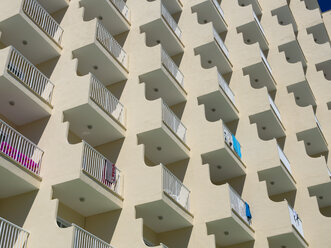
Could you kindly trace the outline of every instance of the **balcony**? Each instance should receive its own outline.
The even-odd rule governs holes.
[[[63,176],[59,179],[59,183],[53,185],[54,197],[59,199],[64,204],[84,216],[90,216],[122,208],[123,176],[121,171],[111,162],[104,156],[84,141],[83,142],[72,146],[71,154],[72,154],[70,170],[63,171]],[[63,157],[62,162],[65,162]]]
[[[253,18],[247,23],[237,28],[238,32],[242,32],[243,34],[244,42],[247,44],[253,44],[257,42],[259,43],[261,49],[264,50],[268,50],[269,48],[269,44],[266,38],[266,35],[258,17],[257,16],[253,10]]]
[[[8,247],[26,248],[27,246],[29,236],[29,232],[18,226],[0,217],[0,243],[1,247],[7,248]]]
[[[70,130],[93,146],[99,145],[125,137],[126,127],[126,110],[116,97],[93,75],[91,74],[87,76],[82,77],[79,82],[80,92],[75,92],[76,100],[70,101],[70,105],[64,112],[65,121],[69,121],[70,125]],[[68,97],[71,97],[72,92]]]
[[[122,33],[130,30],[130,25],[131,14],[130,10],[126,4],[126,2],[122,0],[82,0],[80,2],[81,6],[85,8],[84,17],[89,20],[99,17],[102,17],[102,22],[106,29],[110,31],[114,35]],[[117,25],[110,25],[114,23]]]
[[[222,9],[218,0],[206,0],[192,7],[192,11],[197,13],[198,17],[198,23],[203,24],[208,22],[212,22],[217,32],[221,33],[227,31],[228,26],[224,18],[224,13]]]
[[[297,133],[297,137],[299,141],[303,140],[305,145],[306,151],[309,156],[318,156],[328,151],[328,144],[322,131],[321,125],[320,124],[315,114],[313,119],[310,115],[306,120],[305,123],[305,127],[306,129]]]
[[[143,218],[144,225],[145,225],[157,233],[161,233],[191,226],[193,222],[193,216],[190,212],[190,192],[188,189],[171,171],[161,164],[155,167],[149,168],[151,175],[146,178],[146,185],[144,182],[144,187],[148,187],[141,195],[141,202],[136,207],[136,218]]]
[[[298,26],[294,18],[294,16],[292,12],[290,7],[287,4],[283,6],[278,8],[271,11],[272,15],[273,16],[277,16],[278,22],[280,25],[284,26],[288,25],[292,25],[294,33],[297,34],[298,32]]]
[[[305,80],[291,85],[287,86],[288,92],[293,92],[295,97],[296,104],[301,107],[305,107],[309,105],[314,106],[316,106],[316,99],[313,93],[309,83],[307,79],[305,77]]]
[[[230,185],[227,184],[220,187],[221,192],[218,197],[214,198],[215,203],[213,208],[217,206],[222,206],[222,211],[218,210],[210,211],[210,215],[208,220],[206,221],[207,229],[208,234],[214,234],[217,246],[225,247],[250,241],[254,240],[254,231],[251,226],[251,224],[246,215],[246,209],[245,202],[240,196]]]
[[[187,129],[181,121],[176,115],[168,106],[164,101],[156,100],[154,105],[150,106],[154,108],[149,110],[150,116],[148,119],[148,123],[145,123],[144,128],[138,135],[139,141],[145,145],[145,156],[155,164],[161,163],[168,164],[177,161],[183,160],[188,158],[190,149],[186,143],[186,135]]]
[[[151,62],[147,68],[153,69],[152,70],[140,76],[140,81],[144,82],[146,87],[146,97],[149,99],[156,99],[161,97],[167,104],[171,106],[182,102],[186,100],[186,96],[187,94],[184,88],[184,76],[176,64],[172,59],[162,47],[156,47],[155,51],[154,51],[152,56],[159,56],[152,60],[160,62],[158,63]]]
[[[331,81],[331,60],[326,60],[328,61],[325,61],[321,63],[316,64],[316,67],[317,71],[322,71],[325,79]]]
[[[313,26],[322,22],[322,18],[320,9],[318,5],[317,1],[307,0],[305,1],[298,1],[291,3],[291,9],[293,12],[298,21],[298,25],[302,28],[305,28]],[[309,18],[305,17],[309,16]]]
[[[161,43],[163,47],[167,50],[170,55],[173,55],[184,52],[184,45],[181,40],[182,36],[182,32],[178,24],[173,17],[174,12],[170,12],[167,7],[171,7],[170,1],[166,1],[165,0],[163,4],[161,0],[157,0],[153,5],[147,7],[154,7],[155,11],[154,13],[155,17],[147,23],[141,26],[141,31],[146,33],[147,44],[156,45]],[[176,7],[173,11],[177,11]],[[151,2],[147,4],[152,4]],[[156,13],[161,13],[156,15]],[[181,8],[178,10],[181,11]]]
[[[4,19],[0,22],[0,26],[2,33],[2,42],[7,45],[12,45],[17,48],[26,56],[30,58],[32,63],[37,64],[59,56],[61,52],[61,42],[63,34],[63,30],[61,27],[45,9],[35,0],[21,0],[23,1],[11,2],[3,6]]]
[[[272,73],[272,69],[263,51],[260,48],[259,53],[260,51],[260,57],[258,60],[258,62],[244,68],[243,69],[245,75],[249,75],[252,87],[256,88],[260,88],[267,87],[268,92],[276,90],[276,86],[277,84],[274,78]]]
[[[126,80],[128,76],[128,56],[121,46],[113,37],[107,29],[98,21],[94,19],[94,20],[85,23],[85,28],[82,28],[81,32],[86,32],[87,39],[80,41],[79,48],[73,51],[74,57],[78,59],[78,67],[77,69],[80,74],[85,75],[93,70],[93,74],[101,81],[109,84],[121,81]]]
[[[289,231],[287,227],[282,234],[270,237],[268,237],[269,247],[271,248],[275,248],[283,246],[287,247],[291,247],[306,248],[309,246],[307,242],[304,237],[302,222],[298,215],[293,208],[289,205],[288,206],[289,220],[288,220],[291,227]]]
[[[0,55],[2,63],[0,71],[2,71],[0,78],[0,113],[13,122],[18,125],[22,125],[45,117],[50,115],[52,111],[51,103],[54,86],[46,76],[39,71],[36,67],[20,54],[17,50],[11,47],[0,50]]]
[[[277,143],[277,157],[269,158],[263,165],[261,169],[258,173],[260,181],[265,180],[267,185],[268,194],[271,196],[277,195],[289,192],[296,190],[296,182],[292,174],[290,163],[288,159],[283,151]],[[275,154],[273,150],[270,154]]]
[[[314,26],[307,28],[307,32],[308,34],[312,34],[314,41],[317,44],[324,44],[328,42],[330,43],[330,39],[324,23],[321,23]]]
[[[326,181],[321,181],[316,185],[312,186],[308,188],[310,197],[311,196],[315,196],[320,210],[321,214],[327,217],[330,217],[331,201],[331,196],[329,193],[331,189],[331,183]],[[327,170],[326,172],[330,179],[331,175],[331,171],[327,166]]]
[[[294,63],[301,62],[305,72],[307,68],[307,61],[299,43],[297,40],[294,40],[290,42],[279,46],[279,52],[284,52],[286,60],[290,63]]]
[[[203,154],[202,155],[203,161],[209,164],[211,181],[216,184],[221,184],[228,180],[242,176],[246,174],[246,166],[242,160],[242,148],[239,142],[235,136],[231,132],[227,126],[223,122],[223,132],[220,132],[221,135],[220,140],[221,145],[219,149]]]
[[[250,5],[252,5],[252,6],[254,13],[259,16],[262,15],[262,7],[260,5],[258,0],[238,0],[238,4],[243,7]]]
[[[92,234],[80,227],[72,223],[74,235],[73,233],[73,235],[72,248],[82,248],[80,247],[89,248],[114,248],[114,247]]]
[[[232,72],[232,67],[233,67],[229,59],[229,52],[227,48],[219,34],[213,26],[212,29],[212,36],[206,37],[207,43],[196,48],[195,49],[196,54],[199,54],[201,58],[202,67],[205,68],[210,68],[216,66],[220,73],[224,74]]]
[[[285,128],[282,123],[280,113],[276,105],[268,93],[268,100],[269,104],[265,106],[261,112],[255,114],[250,116],[251,121],[252,123],[256,123],[259,135],[260,138],[264,140],[271,140],[269,139],[284,137],[285,135]]]
[[[44,152],[35,144],[4,122],[0,119],[0,199],[32,191],[38,189],[41,180],[40,173],[42,159]]]
[[[239,111],[236,106],[235,101],[235,96],[233,92],[230,88],[228,84],[223,77],[218,71],[217,73],[217,78],[218,84],[212,89],[210,93],[204,95],[199,97],[199,102],[205,105],[206,114],[207,120],[212,121],[216,121],[222,119],[224,122],[228,122],[239,119]]]

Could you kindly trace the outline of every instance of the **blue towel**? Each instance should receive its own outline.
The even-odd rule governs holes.
[[[249,221],[253,218],[252,217],[250,210],[249,204],[246,202],[245,201],[246,212],[246,216]]]
[[[242,158],[241,149],[240,143],[238,141],[232,133],[233,145],[233,147],[235,151],[240,158]]]

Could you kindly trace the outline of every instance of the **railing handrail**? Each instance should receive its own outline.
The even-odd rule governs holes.
[[[231,208],[235,211],[236,211],[239,216],[249,225],[251,224],[247,218],[246,213],[246,209],[245,202],[239,194],[229,185],[228,185],[229,187]]]
[[[232,102],[235,106],[235,95],[223,77],[219,71],[218,73],[218,82],[220,86]]]
[[[277,145],[278,151],[280,159],[283,164],[287,169],[290,173],[292,173],[290,163],[287,157],[284,152],[280,147],[277,143]]]
[[[257,16],[254,10],[253,9],[253,14],[254,18],[262,32],[264,36],[265,38],[266,36],[265,31],[264,30],[260,22],[260,21]]]
[[[162,99],[162,118],[163,120],[178,136],[180,138],[185,142],[186,142],[186,133],[187,129],[185,126],[177,116]],[[182,128],[184,132],[182,138],[181,136],[178,132],[179,127],[183,127]],[[169,120],[169,116],[170,116],[172,120]]]
[[[51,104],[52,96],[54,88],[54,84],[37,68],[29,61],[17,50],[13,47],[10,48],[10,53],[7,66],[7,70],[11,73],[29,88],[48,103]]]
[[[300,234],[303,238],[304,236],[304,235],[302,223],[301,219],[297,216],[297,217],[294,215],[298,215],[294,209],[288,204],[288,205],[290,216],[291,223],[296,229]]]
[[[184,77],[182,73],[179,69],[179,68],[172,59],[162,47],[161,48],[161,61],[162,63],[168,70],[180,85],[183,87],[184,83]]]
[[[75,235],[74,238],[73,248],[77,248],[81,247],[80,242],[75,239],[77,239],[77,235],[76,231],[81,232],[93,239],[94,240],[89,242],[91,242],[91,245],[90,245],[85,242],[84,243],[84,247],[87,248],[93,248],[97,247],[104,248],[115,248],[109,244],[91,233],[82,228],[75,224],[72,224],[72,225],[74,228]],[[97,242],[101,243],[102,246],[94,246],[96,245],[95,242]],[[88,245],[90,246],[85,246]]]
[[[164,18],[167,22],[173,31],[180,40],[182,33],[182,32],[177,23],[171,15],[165,6],[161,2],[161,13]]]
[[[279,119],[280,121],[281,119],[281,117],[280,112],[278,108],[273,100],[269,94],[268,93],[269,102],[272,108],[276,114]]]
[[[85,141],[84,140],[82,141],[83,145],[83,150],[82,169],[88,173],[98,181],[112,190],[118,194],[121,195],[121,179],[122,175],[120,170],[108,159],[94,148]],[[110,164],[115,166],[116,172],[116,177],[114,181],[115,182],[110,183],[106,178],[106,164]],[[95,154],[96,158],[91,156],[91,155]],[[91,160],[94,159],[93,161]]]
[[[36,0],[24,0],[22,7],[23,10],[40,28],[44,30],[47,35],[48,35],[56,42],[60,45],[61,43],[64,30],[63,29],[53,17],[48,13],[46,9],[41,6]]]
[[[110,53],[126,68],[127,68],[128,58],[127,54],[125,51],[122,47],[110,33],[101,23],[100,21],[97,21],[96,37],[97,39],[107,50]]]
[[[4,244],[4,247],[26,248],[27,246],[28,236],[29,238],[30,233],[21,227],[4,219],[4,218],[0,217],[0,245],[2,248]]]
[[[219,12],[223,19],[224,19],[224,13],[220,5],[217,1],[218,0],[212,0],[216,8]]]
[[[270,73],[271,74],[272,74],[272,70],[268,61],[262,50],[260,48],[260,54],[263,61],[268,69]]]
[[[216,41],[219,45],[226,56],[229,57],[229,52],[224,42],[221,38],[218,33],[213,26],[213,31],[214,37]]]
[[[111,1],[122,14],[127,20],[129,20],[129,16],[130,10],[126,4],[123,0],[111,0]]]
[[[0,152],[11,158],[22,166],[26,168],[30,171],[37,175],[40,175],[41,164],[44,151],[38,147],[38,146],[23,135],[10,126],[2,120],[0,118]]]
[[[91,73],[91,78],[90,93],[89,91],[90,98],[103,108],[106,112],[110,114],[124,125],[125,125],[125,109],[123,105],[106,87],[92,74]],[[114,112],[117,110],[117,106],[121,107],[117,117]]]
[[[320,130],[322,131],[322,129],[319,121],[316,115],[317,114],[314,114],[314,118],[317,125]]]
[[[190,209],[190,203],[189,205],[190,197],[190,191],[174,174],[167,168],[163,165],[161,164],[163,172],[162,181],[163,179],[163,190],[167,193],[182,206],[189,211]],[[187,199],[181,199],[184,200],[184,203],[180,202],[180,195],[183,191],[181,190],[184,189],[184,191],[187,195]],[[176,188],[174,191],[173,187],[171,190],[171,184],[174,183]],[[167,179],[167,175],[169,175],[168,181]],[[172,180],[174,182],[169,182]],[[185,195],[184,193],[184,197],[185,197]]]

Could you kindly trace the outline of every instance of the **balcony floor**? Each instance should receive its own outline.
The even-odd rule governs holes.
[[[268,49],[269,49],[269,44],[259,26],[255,20],[255,18],[253,21],[237,28],[238,31],[243,33],[244,38],[244,42],[247,44],[253,44],[257,42],[259,43],[261,49],[264,51]],[[249,38],[250,42],[246,42]]]
[[[278,248],[284,246],[291,248],[307,248],[308,246],[302,239],[298,234],[294,233],[295,231],[294,229],[292,233],[283,234],[276,236],[272,237],[268,237],[269,248]]]
[[[90,99],[89,102],[70,109],[65,111],[64,112],[65,120],[70,122],[70,130],[74,133],[79,137],[83,139],[92,146],[96,146],[125,137],[125,129],[120,125],[97,105]],[[86,127],[91,124],[93,128],[90,130]]]
[[[6,117],[17,125],[23,125],[31,122],[51,115],[52,109],[50,106],[43,101],[27,87],[17,80],[10,73],[4,72],[4,74],[0,78],[0,113]],[[14,101],[16,105],[12,106],[8,103],[11,101]]]
[[[243,69],[245,75],[249,75],[250,79],[250,82],[253,88],[257,88],[258,89],[266,86],[269,92],[276,90],[276,83],[274,79],[266,67],[261,58],[261,62],[254,65],[249,66]]]
[[[315,127],[308,130],[298,133],[297,136],[299,141],[304,140],[304,142],[307,154],[311,156],[322,153],[328,151],[328,144],[327,144],[323,134],[318,127]],[[310,145],[307,144],[310,143]]]
[[[76,211],[84,216],[89,216],[110,211],[115,210],[122,208],[122,199],[116,195],[112,193],[110,189],[98,182],[93,179],[83,172],[82,172],[79,179],[78,178],[54,185],[53,186],[54,193],[53,198],[58,198],[62,203]],[[79,201],[82,196],[85,200],[83,202]]]
[[[165,68],[162,65],[162,68],[145,74],[140,76],[140,81],[146,84],[145,85],[146,98],[149,100],[153,100],[161,97],[166,102],[168,106],[171,106],[182,102],[186,100],[186,93],[183,89]],[[155,89],[159,89],[156,93]]]
[[[59,56],[61,52],[61,48],[45,33],[27,16],[22,11],[22,13],[0,22],[0,28],[2,32],[1,41],[6,45],[11,45],[20,51],[29,61],[35,65]],[[23,45],[22,43],[23,39],[29,43],[27,45]]]
[[[35,190],[37,190],[39,187],[41,179],[36,176],[34,176],[23,167],[11,161],[11,160],[1,153],[0,154],[0,199],[9,197],[21,194]]]

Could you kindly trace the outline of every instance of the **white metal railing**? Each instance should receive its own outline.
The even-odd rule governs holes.
[[[24,0],[23,3],[22,8],[23,10],[30,19],[34,22],[49,36],[53,39],[56,43],[61,44],[63,34],[64,30],[62,28],[48,12],[35,0]]]
[[[160,243],[161,248],[169,248],[167,246],[162,243]]]
[[[272,70],[269,63],[262,50],[260,48],[260,54],[263,61],[268,69],[270,73],[271,74],[272,74]]]
[[[125,125],[125,109],[124,107],[114,95],[101,83],[95,76],[91,75],[90,93],[89,94],[91,99],[95,102],[104,110],[124,125]]]
[[[258,25],[264,36],[266,37],[265,32],[257,16],[256,15],[256,14],[253,9],[253,14],[254,18]]]
[[[217,0],[212,0],[216,8],[219,12],[223,19],[224,19],[224,13],[220,5]]]
[[[280,159],[280,160],[282,163],[287,169],[290,173],[292,173],[290,163],[288,159],[283,151],[277,143],[277,145],[278,151]]]
[[[114,248],[114,247],[104,241],[92,234],[88,232],[82,228],[74,224],[72,224],[74,228],[74,235],[73,244],[72,248]]]
[[[216,41],[226,56],[229,57],[229,52],[223,41],[215,29],[214,27],[213,30],[214,37]]]
[[[44,152],[35,144],[4,122],[0,119],[0,154],[3,154],[10,158],[22,166],[26,168],[30,171],[37,175],[40,175],[41,163]]]
[[[7,70],[18,79],[26,86],[48,103],[51,104],[52,97],[54,88],[54,86],[48,78],[43,74],[31,63],[20,53],[13,47],[11,49],[9,58],[7,66]]]
[[[162,63],[172,75],[181,86],[183,86],[184,82],[184,77],[182,73],[179,69],[178,67],[167,53],[162,47],[161,52],[161,61]]]
[[[27,246],[28,239],[29,235],[29,232],[18,226],[0,217],[0,247],[3,248],[26,248]]]
[[[315,114],[314,115],[315,121],[317,125],[320,130],[321,131],[322,131],[320,123]]]
[[[223,128],[224,140],[227,145],[236,153],[237,153],[238,156],[240,156],[237,152],[234,147],[233,135],[226,125],[223,122]],[[239,146],[241,147],[240,143]]]
[[[123,0],[111,0],[111,1],[122,14],[128,21],[130,18],[130,10],[126,4]]]
[[[163,191],[165,192],[177,202],[182,206],[189,211],[190,209],[190,203],[189,205],[190,197],[190,192],[188,188],[170,171],[164,166],[162,165],[162,171],[163,177],[162,175],[163,187]]]
[[[229,98],[234,105],[235,105],[235,97],[233,91],[232,91],[227,83],[221,74],[218,71],[218,82],[220,86]]]
[[[304,237],[303,226],[302,227],[302,222],[295,210],[289,205],[288,206],[289,211],[291,222],[291,223],[300,234],[303,238]]]
[[[169,12],[163,4],[161,2],[161,14],[169,25],[179,39],[181,38],[182,34],[182,32],[178,25]]]
[[[279,120],[281,120],[281,116],[279,111],[276,105],[270,95],[268,93],[269,102],[272,108],[276,114]]]
[[[246,215],[246,207],[245,203],[242,199],[240,195],[230,186],[229,185],[230,193],[230,199],[231,207],[246,223],[250,225],[250,221],[248,219]]]
[[[121,46],[113,37],[103,25],[99,22],[97,22],[97,28],[96,37],[99,42],[106,48],[108,52],[114,56],[125,68],[127,68],[128,62],[128,58],[127,54]]]
[[[327,168],[328,172],[330,178],[331,176],[331,171],[327,165]]]
[[[168,106],[165,102],[162,101],[162,119],[165,124],[185,143],[186,141],[186,133],[187,129],[186,128],[181,121],[173,112]]]
[[[82,165],[82,169],[98,181],[112,190],[121,196],[122,191],[121,186],[121,182],[122,178],[121,171],[111,162],[100,153],[87,143],[88,142],[83,141],[83,152]]]

